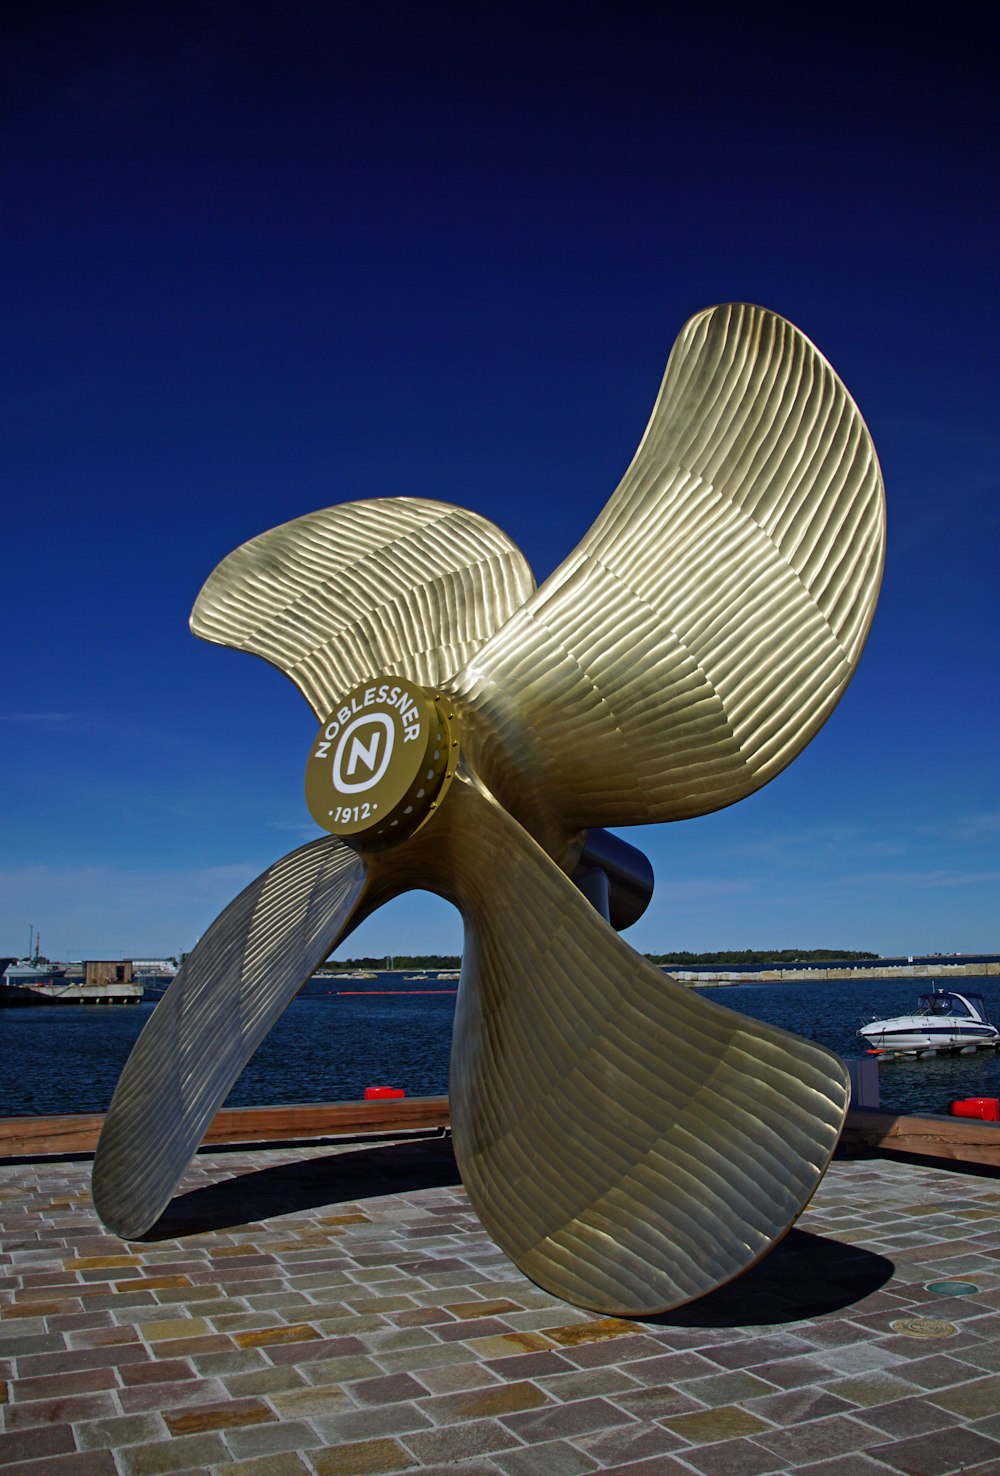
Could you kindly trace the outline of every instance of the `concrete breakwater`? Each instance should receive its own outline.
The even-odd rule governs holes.
[[[663,971],[678,982],[697,987],[712,987],[751,983],[786,982],[808,982],[873,979],[880,980],[916,980],[934,982],[1000,975],[1000,959],[968,961],[942,958],[936,961],[902,962],[867,961],[858,963],[850,962],[815,967],[791,965],[783,968],[708,970],[663,966]]]

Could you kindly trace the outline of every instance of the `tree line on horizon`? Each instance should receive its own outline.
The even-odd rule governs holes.
[[[382,955],[376,958],[362,957],[343,960],[327,960],[322,967],[322,972],[367,971],[383,971],[390,970],[403,972],[413,969],[441,970],[454,971],[460,967],[461,959],[456,955],[434,955],[413,956],[409,955]]]
[[[746,949],[703,952],[678,951],[667,953],[645,954],[651,961],[658,964],[683,965],[717,964],[724,965],[766,964],[771,963],[786,965],[802,962],[854,960],[875,960],[880,956],[872,951],[833,949],[787,949],[772,951]]]
[[[716,965],[783,964],[831,960],[875,960],[880,956],[872,951],[835,949],[787,949],[772,951],[744,949],[700,952],[680,951],[661,953],[646,953],[642,955],[657,965]],[[461,966],[460,955],[383,955],[377,958],[365,957],[325,962],[323,972],[369,971],[425,969],[455,971]]]

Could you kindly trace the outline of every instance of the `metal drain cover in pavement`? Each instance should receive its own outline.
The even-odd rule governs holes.
[[[955,1326],[943,1320],[919,1317],[897,1319],[891,1323],[892,1330],[900,1335],[925,1338],[944,1338],[952,1336],[957,1332]]]

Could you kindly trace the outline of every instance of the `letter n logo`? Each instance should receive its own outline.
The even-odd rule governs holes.
[[[392,717],[384,713],[363,713],[347,725],[340,737],[333,759],[333,782],[335,789],[347,795],[371,790],[383,778],[392,756],[395,731]]]
[[[370,775],[375,771],[377,754],[381,733],[377,727],[371,735],[367,746],[357,734],[353,735],[347,766],[347,775],[350,779],[356,774],[359,761],[366,767]]]

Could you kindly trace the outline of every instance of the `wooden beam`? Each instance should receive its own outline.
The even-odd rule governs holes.
[[[203,1139],[205,1147],[235,1144],[275,1144],[378,1133],[398,1133],[446,1128],[450,1123],[448,1098],[438,1097],[223,1109],[216,1116]],[[901,1116],[886,1112],[850,1109],[841,1142],[846,1150],[888,1151],[1000,1168],[1000,1125],[946,1116]],[[102,1114],[0,1118],[0,1158],[33,1158],[94,1152],[103,1122]]]
[[[1000,1167],[1000,1124],[949,1116],[903,1116],[883,1111],[850,1109],[840,1143],[847,1149],[866,1149],[942,1159],[979,1166]]]
[[[94,1152],[104,1118],[99,1114],[65,1116],[12,1117],[0,1119],[0,1157],[10,1158],[23,1157],[28,1158]]]
[[[437,1129],[450,1124],[448,1098],[409,1098],[345,1102],[316,1105],[222,1109],[210,1125],[203,1141],[206,1146],[246,1142],[275,1142],[360,1134]]]
[[[242,1143],[270,1144],[376,1133],[395,1133],[442,1128],[450,1125],[448,1098],[410,1098],[282,1106],[221,1109],[209,1128],[202,1143],[214,1146]],[[0,1118],[0,1158],[29,1158],[95,1152],[104,1114],[85,1115]]]

